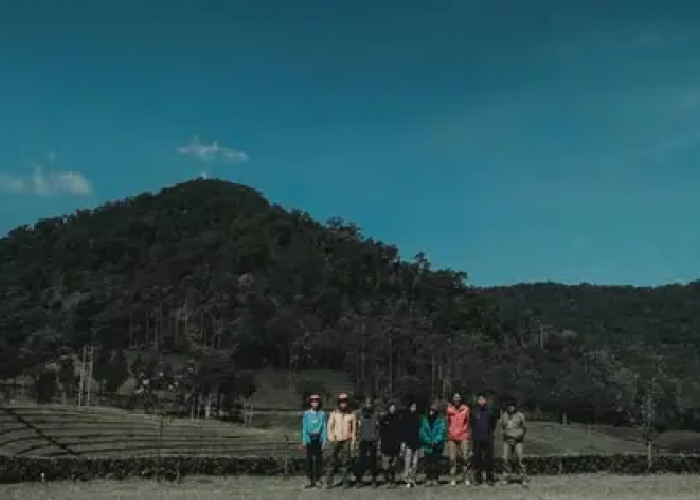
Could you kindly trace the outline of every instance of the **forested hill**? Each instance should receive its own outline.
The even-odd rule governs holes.
[[[547,411],[565,411],[574,418],[587,421],[606,419],[620,407],[641,419],[642,400],[652,393],[658,421],[683,426],[700,422],[700,368],[697,358],[698,337],[696,300],[700,299],[697,286],[642,289],[545,284],[481,290],[468,287],[464,273],[433,269],[423,254],[403,261],[394,246],[363,236],[358,227],[337,219],[321,225],[304,212],[277,207],[249,187],[216,180],[197,180],[70,215],[15,229],[0,244],[0,380],[23,373],[35,375],[59,358],[90,344],[96,346],[99,367],[125,357],[116,355],[130,348],[153,353],[180,353],[192,358],[201,371],[209,370],[219,389],[225,387],[219,367],[238,370],[270,366],[294,370],[318,367],[347,370],[356,381],[358,392],[444,394],[454,389],[487,390],[518,396],[526,406]]]
[[[611,346],[626,347],[635,344],[644,344],[662,349],[691,348],[700,356],[700,281],[685,285],[676,284],[654,287],[571,285],[552,283],[524,284],[484,289],[484,293],[501,305],[502,312],[512,318],[526,316],[534,318],[547,325],[555,325],[560,329],[570,329],[595,338]]]

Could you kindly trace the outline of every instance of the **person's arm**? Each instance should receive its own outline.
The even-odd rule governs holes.
[[[336,417],[335,412],[331,412],[328,418],[327,433],[330,440],[333,440],[335,435],[336,435]]]
[[[447,429],[447,423],[445,420],[441,420],[441,422],[438,427],[438,432],[436,438],[436,440],[437,444],[441,444],[447,441],[448,432]]]
[[[326,429],[327,425],[327,415],[325,411],[321,411],[322,418],[322,422],[320,435],[321,443],[324,444],[327,438],[327,433]]]
[[[525,438],[527,431],[526,419],[524,413],[521,412],[521,424],[523,432],[523,438]]]
[[[302,415],[302,439],[303,445],[308,445],[310,442],[308,435],[308,432],[307,415],[305,411]]]
[[[351,422],[351,441],[354,446],[357,443],[358,439],[359,428],[357,416],[354,413],[350,415],[352,415]]]
[[[419,422],[419,441],[423,444],[430,444],[430,440],[428,435],[427,432],[426,426],[423,419],[422,418]]]

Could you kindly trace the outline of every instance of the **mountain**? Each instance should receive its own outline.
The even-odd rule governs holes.
[[[276,206],[249,187],[216,180],[194,180],[166,188],[157,194],[145,194],[14,229],[0,243],[0,379],[41,373],[49,363],[69,359],[87,345],[95,346],[98,366],[120,364],[120,378],[125,377],[124,350],[137,350],[156,357],[182,355],[210,375],[210,383],[199,382],[199,392],[223,385],[221,372],[274,367],[297,371],[309,368],[346,370],[355,381],[357,393],[384,393],[425,398],[455,390],[487,390],[517,397],[529,408],[566,414],[581,421],[608,421],[623,412],[641,420],[649,413],[642,402],[654,401],[654,420],[671,426],[700,422],[700,390],[696,381],[700,369],[692,354],[698,343],[693,297],[698,297],[697,285],[646,290],[623,287],[566,287],[555,284],[479,289],[467,286],[465,273],[433,268],[423,253],[405,261],[395,246],[364,236],[358,227],[337,218],[321,224],[304,212]],[[93,376],[108,380],[109,370],[102,367]]]

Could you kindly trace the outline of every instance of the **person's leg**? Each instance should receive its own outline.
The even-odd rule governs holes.
[[[410,474],[411,470],[412,454],[412,450],[409,446],[405,448],[404,463],[404,479],[407,484],[410,484],[411,475]]]
[[[432,454],[428,453],[425,453],[423,459],[424,466],[425,472],[425,481],[428,486],[432,483],[432,476],[433,472],[432,471],[433,467],[432,462]]]
[[[420,447],[416,447],[413,451],[411,462],[411,480],[413,485],[415,485],[417,478],[417,474],[420,455]]]
[[[349,478],[353,464],[352,455],[352,441],[345,441],[341,443],[341,450],[340,454],[341,460],[341,467],[343,472],[342,477],[342,481],[347,487]]]
[[[506,483],[510,477],[512,472],[511,468],[512,450],[512,444],[507,441],[509,440],[504,440],[502,446],[503,475],[502,480]]]
[[[473,447],[473,459],[474,481],[475,483],[479,484],[483,482],[483,473],[484,469],[483,462],[483,443],[480,441],[476,441],[472,443]]]
[[[377,442],[371,442],[369,449],[369,467],[371,472],[373,484],[377,484],[379,470],[378,472],[378,457],[377,455],[378,451]]]
[[[470,458],[471,451],[470,440],[465,440],[461,442],[462,468],[462,479],[465,483],[469,484],[471,479],[470,462],[471,456]]]
[[[342,445],[344,443],[336,442],[330,442],[331,452],[331,456],[328,464],[326,482],[326,487],[332,487],[334,477],[340,468]]]
[[[450,465],[450,469],[449,473],[452,484],[456,484],[457,464],[459,447],[458,449],[458,443],[452,440],[447,442],[447,450],[448,458]]]
[[[489,484],[495,483],[494,464],[494,448],[495,444],[493,438],[485,443],[485,451],[484,464],[486,472],[486,479]]]
[[[313,443],[310,443],[305,446],[306,458],[306,472],[308,480],[308,487],[312,486],[314,483],[314,456]]]
[[[354,469],[356,482],[358,486],[362,483],[362,479],[367,469],[368,442],[361,441],[359,444],[358,457],[357,462]]]
[[[519,474],[522,482],[527,482],[527,476],[525,467],[524,462],[524,446],[522,441],[520,441],[515,444],[514,449],[515,458]]]
[[[321,480],[321,477],[323,469],[323,449],[322,444],[319,440],[315,449],[314,464],[313,473],[314,471],[314,484],[319,484]]]

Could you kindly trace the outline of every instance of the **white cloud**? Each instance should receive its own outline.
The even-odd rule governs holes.
[[[48,169],[39,164],[32,164],[33,172],[29,175],[19,175],[6,172],[0,172],[0,191],[21,194],[28,194],[41,196],[64,195],[92,195],[93,191],[90,181],[80,172],[68,170],[64,171]],[[47,156],[47,164],[53,164],[56,158],[56,152],[50,152]]]
[[[232,148],[223,146],[215,142],[208,144],[203,144],[196,135],[188,144],[177,148],[178,153],[194,157],[201,161],[207,162],[219,159],[225,161],[235,163],[243,163],[248,161],[249,157],[246,152]]]

